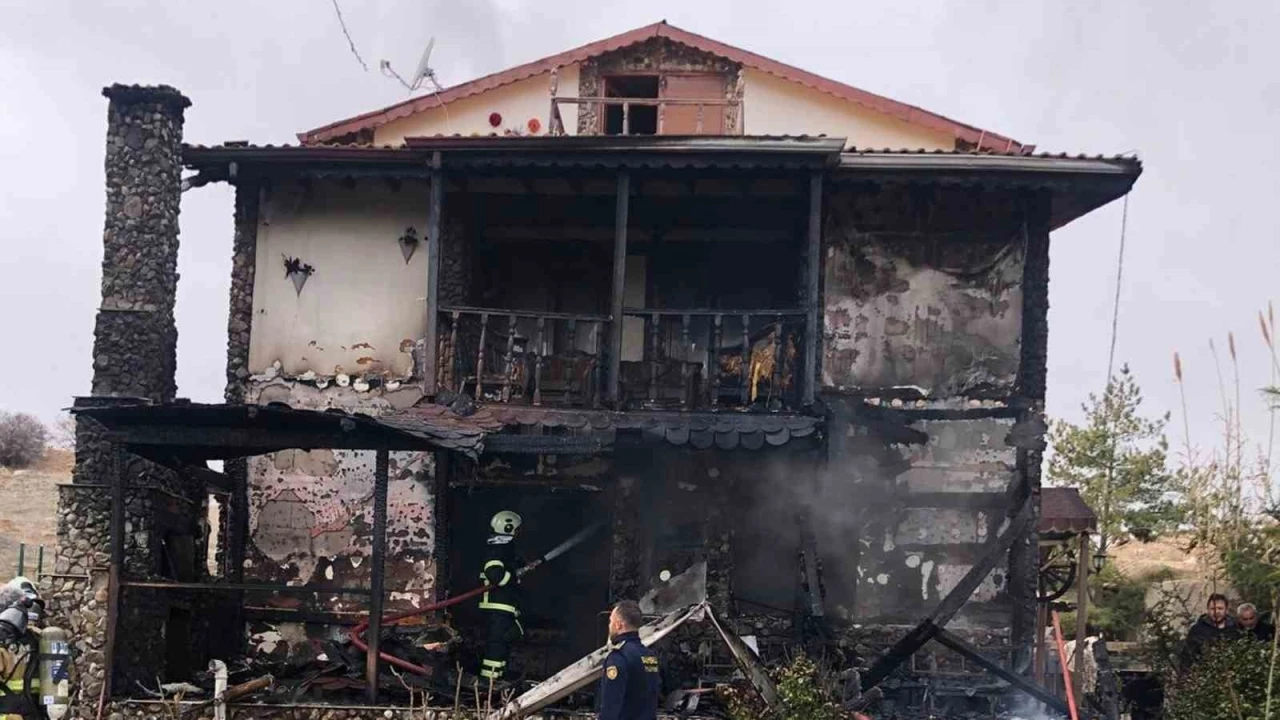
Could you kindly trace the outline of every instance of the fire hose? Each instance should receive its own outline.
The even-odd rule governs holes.
[[[514,575],[517,580],[547,562],[551,561],[584,541],[604,525],[604,521],[599,521],[584,528],[537,559],[518,569]],[[489,589],[489,585],[483,585],[474,589],[418,609],[383,617],[381,622],[383,626],[389,626],[402,620],[423,615],[458,604],[481,595]],[[384,652],[379,652],[378,657],[382,661],[411,673],[426,677],[432,676],[431,670]],[[350,630],[351,643],[362,652],[368,653],[369,648],[362,636],[369,629],[370,621],[366,620]]]

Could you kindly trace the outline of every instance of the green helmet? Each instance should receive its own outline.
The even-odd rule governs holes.
[[[502,535],[514,535],[516,531],[522,523],[522,519],[520,515],[514,511],[504,510],[494,515],[491,521],[491,526],[494,533]]]

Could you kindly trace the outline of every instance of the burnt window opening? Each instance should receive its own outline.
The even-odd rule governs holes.
[[[655,99],[659,97],[659,77],[655,75],[635,75],[605,78],[605,97],[614,98]],[[626,134],[635,135],[653,135],[658,133],[658,109],[656,105],[631,105],[627,110]],[[621,104],[611,104],[606,106],[604,116],[604,131],[606,135],[623,135],[623,108]]]
[[[224,577],[219,559],[220,550],[225,552],[223,534],[223,515],[226,509],[219,500],[217,495],[211,493],[207,496],[206,513],[207,541],[205,547],[205,559],[206,571],[211,578]]]
[[[166,532],[161,539],[160,575],[164,578],[181,582],[196,582],[196,559],[194,538],[188,534],[181,534]]]

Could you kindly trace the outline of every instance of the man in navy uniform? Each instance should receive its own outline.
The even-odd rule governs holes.
[[[601,703],[600,720],[653,720],[657,717],[660,689],[660,671],[657,656],[641,642],[638,631],[643,622],[643,616],[638,604],[632,601],[622,601],[614,607],[609,619],[609,639],[611,651],[606,658],[601,686]]]

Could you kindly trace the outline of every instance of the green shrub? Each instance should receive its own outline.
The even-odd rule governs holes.
[[[1272,645],[1250,640],[1211,646],[1197,664],[1182,675],[1167,703],[1167,720],[1280,720],[1280,698],[1272,699],[1268,708],[1268,687],[1272,672]],[[1271,692],[1276,693],[1280,689],[1272,685]]]

